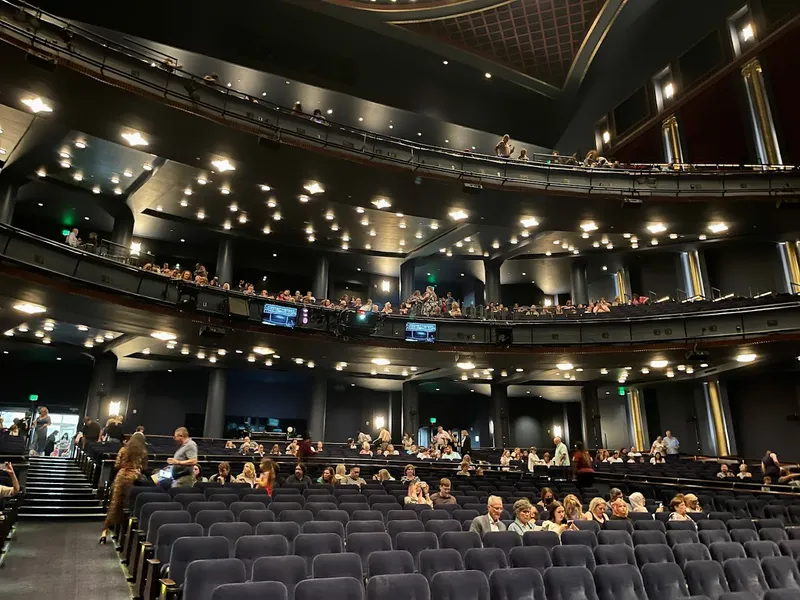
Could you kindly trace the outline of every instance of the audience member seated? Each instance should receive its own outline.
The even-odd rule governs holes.
[[[553,490],[547,487],[541,488],[540,497],[540,501],[536,505],[540,512],[546,511],[550,505],[554,502],[555,498]]]
[[[589,504],[589,509],[584,518],[589,521],[594,521],[601,525],[610,519],[606,513],[608,507],[606,501],[601,497],[594,497]]]
[[[373,481],[395,481],[395,478],[391,476],[390,472],[386,469],[380,469],[373,477]]]
[[[202,467],[198,464],[196,464],[191,467],[191,485],[193,486],[199,483],[204,483],[209,481],[202,473]]]
[[[575,520],[586,519],[582,509],[582,504],[579,498],[573,494],[569,494],[563,498],[563,505],[567,520]]]
[[[694,494],[689,493],[684,495],[684,501],[687,508],[687,512],[692,513],[703,513],[702,508],[699,504],[699,498]]]
[[[717,478],[722,479],[733,478],[734,474],[730,471],[728,466],[725,462],[720,465],[720,471],[716,474]]]
[[[648,511],[645,505],[645,497],[640,492],[635,492],[629,495],[629,499],[631,506],[631,512],[638,512],[647,513]]]
[[[396,450],[392,444],[388,444],[386,448],[383,452],[383,456],[399,456],[400,452]]]
[[[354,450],[354,451],[359,449],[355,442],[353,438],[348,438],[347,443],[347,448],[350,450]]]
[[[687,513],[688,509],[685,500],[683,496],[679,494],[673,498],[670,505],[673,512],[670,513],[669,518],[670,521],[683,521],[694,522],[691,517]]]
[[[352,466],[349,473],[342,482],[343,485],[355,485],[361,487],[365,486],[366,482],[360,475],[360,467],[356,466]]]
[[[7,475],[11,482],[11,486],[0,485],[0,498],[6,498],[16,496],[20,491],[20,484],[13,467],[10,462],[5,462],[2,467],[2,471]]]
[[[433,502],[429,494],[429,489],[427,483],[421,481],[417,481],[409,484],[407,495],[404,499],[404,504],[424,504],[433,507]]]
[[[256,484],[258,479],[256,475],[254,463],[250,462],[246,462],[243,466],[242,473],[236,477],[236,483],[246,483],[252,488],[256,487]]]
[[[541,530],[541,527],[534,525],[539,515],[536,507],[531,504],[529,500],[525,499],[520,499],[515,502],[513,508],[515,516],[515,521],[508,526],[508,530],[517,533],[522,537],[525,532]]]
[[[470,463],[466,461],[460,462],[460,469],[456,472],[456,476],[465,477],[471,477],[470,468]]]
[[[660,452],[658,452],[650,459],[650,463],[655,465],[656,464],[663,464],[667,461],[663,458]]]
[[[345,464],[338,464],[335,469],[335,474],[334,476],[338,484],[343,484],[347,477],[347,472]]]
[[[225,445],[225,449],[235,449],[235,446],[232,440],[227,440]]]
[[[746,464],[742,462],[739,466],[739,471],[737,477],[742,480],[748,479],[752,479],[752,473],[750,473]]]
[[[401,479],[401,483],[407,484],[418,481],[418,477],[416,475],[415,469],[414,465],[408,464],[404,469],[404,473]]]
[[[301,484],[310,485],[312,482],[310,478],[306,474],[306,466],[302,463],[297,463],[294,470],[293,474],[287,477],[286,482],[288,484]]]
[[[624,500],[621,496],[611,502],[612,515],[609,520],[630,520],[628,516],[629,510],[628,504]]]
[[[572,531],[577,529],[574,523],[566,518],[566,514],[563,505],[555,500],[549,507],[549,519],[544,521],[541,526],[541,530],[546,531],[553,531],[557,533],[560,538],[563,532],[568,530]]]
[[[359,452],[359,455],[365,455],[372,456],[373,454],[369,442],[363,442],[361,449]]]
[[[455,452],[449,443],[445,448],[444,452],[441,455],[441,459],[452,460],[461,460],[461,455],[457,452]]]
[[[317,483],[334,485],[338,483],[336,479],[334,469],[330,466],[326,466],[323,470],[321,476],[317,479]]]
[[[620,455],[619,451],[615,450],[612,456],[610,456],[607,460],[608,463],[622,463],[624,462]]]
[[[456,504],[456,500],[454,496],[451,495],[451,481],[447,478],[442,478],[439,482],[439,491],[430,496],[433,507],[436,508],[442,505],[451,505]]]
[[[487,502],[487,513],[474,518],[470,526],[470,531],[477,532],[482,538],[484,534],[495,531],[506,531],[508,527],[500,520],[503,510],[503,502],[500,496],[490,495]]]
[[[212,476],[207,480],[210,482],[224,484],[233,482],[234,480],[230,473],[230,464],[224,461],[218,464],[218,473]]]

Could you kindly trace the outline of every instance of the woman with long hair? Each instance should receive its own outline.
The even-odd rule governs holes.
[[[38,455],[43,457],[47,443],[47,435],[48,428],[51,424],[51,421],[47,407],[43,406],[39,408],[39,415],[34,424],[35,429],[33,438],[34,452]]]
[[[333,467],[327,465],[323,470],[322,475],[317,479],[317,483],[334,485],[337,483]]]
[[[549,519],[543,522],[541,528],[544,531],[554,531],[558,534],[559,538],[563,532],[567,530],[576,530],[576,525],[567,518],[563,505],[555,500],[548,506]]]
[[[129,491],[141,474],[147,467],[147,458],[148,454],[145,441],[145,436],[139,432],[135,432],[128,441],[119,451],[114,466],[118,470],[113,482],[112,495],[99,543],[106,544],[109,529],[122,522],[124,504]]]
[[[566,495],[563,500],[563,506],[568,520],[579,520],[584,518],[584,514],[582,508],[582,504],[579,498],[573,494]]]
[[[427,483],[420,481],[410,482],[407,493],[407,495],[404,500],[404,504],[425,504],[433,508],[433,503],[429,494],[429,489]]]
[[[575,450],[572,461],[575,472],[577,484],[581,488],[591,487],[593,480],[594,472],[591,457],[589,453],[585,448],[582,442],[576,442],[575,446]]]
[[[275,464],[272,460],[266,458],[261,460],[260,467],[261,473],[256,484],[257,488],[265,490],[266,494],[272,497],[272,493],[276,477]]]
[[[255,469],[255,465],[251,462],[245,462],[241,474],[236,477],[236,483],[247,483],[251,488],[255,487],[258,480]]]

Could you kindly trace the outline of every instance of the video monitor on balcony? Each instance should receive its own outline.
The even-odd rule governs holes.
[[[437,324],[433,323],[407,322],[406,325],[406,335],[405,340],[411,342],[425,342],[432,343],[436,341]]]
[[[266,325],[271,325],[293,329],[296,325],[298,310],[297,308],[266,303],[263,310],[262,323]]]

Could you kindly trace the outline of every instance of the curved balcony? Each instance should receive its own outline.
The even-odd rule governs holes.
[[[462,181],[466,189],[478,190],[485,186],[513,191],[623,198],[637,203],[641,198],[764,197],[786,197],[796,195],[800,186],[800,176],[794,167],[785,165],[681,165],[641,164],[615,168],[591,168],[563,163],[551,155],[534,155],[526,162],[431,146],[382,135],[331,122],[321,117],[314,119],[184,71],[169,57],[156,58],[138,49],[121,45],[79,28],[53,16],[4,0],[0,5],[0,14],[7,18],[0,23],[0,39],[47,62],[69,68],[106,83],[251,133],[268,144],[288,144],[312,150],[330,152],[352,161],[407,170],[417,175]],[[22,12],[38,26],[30,30],[19,24]]]
[[[449,346],[492,347],[556,346],[573,347],[602,345],[663,344],[693,343],[698,340],[719,341],[752,341],[761,337],[800,331],[800,300],[789,294],[754,299],[655,305],[652,312],[577,316],[503,318],[499,315],[469,318],[430,318],[378,314],[374,325],[352,332],[379,341],[403,344],[411,340],[409,324],[431,323],[426,341]],[[0,226],[0,258],[3,262],[51,277],[63,278],[73,284],[75,291],[94,289],[124,296],[147,305],[178,309],[211,317],[220,325],[236,327],[237,323],[265,331],[278,329],[268,325],[266,315],[271,311],[282,312],[284,308],[294,316],[292,326],[278,328],[293,336],[292,329],[336,338],[346,333],[341,311],[310,304],[287,303],[172,279],[39,237],[9,226]]]

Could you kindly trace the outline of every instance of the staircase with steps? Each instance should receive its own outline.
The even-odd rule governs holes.
[[[105,511],[89,480],[71,459],[52,457],[30,457],[24,485],[25,493],[25,500],[19,514],[20,518],[72,518],[105,517]]]

